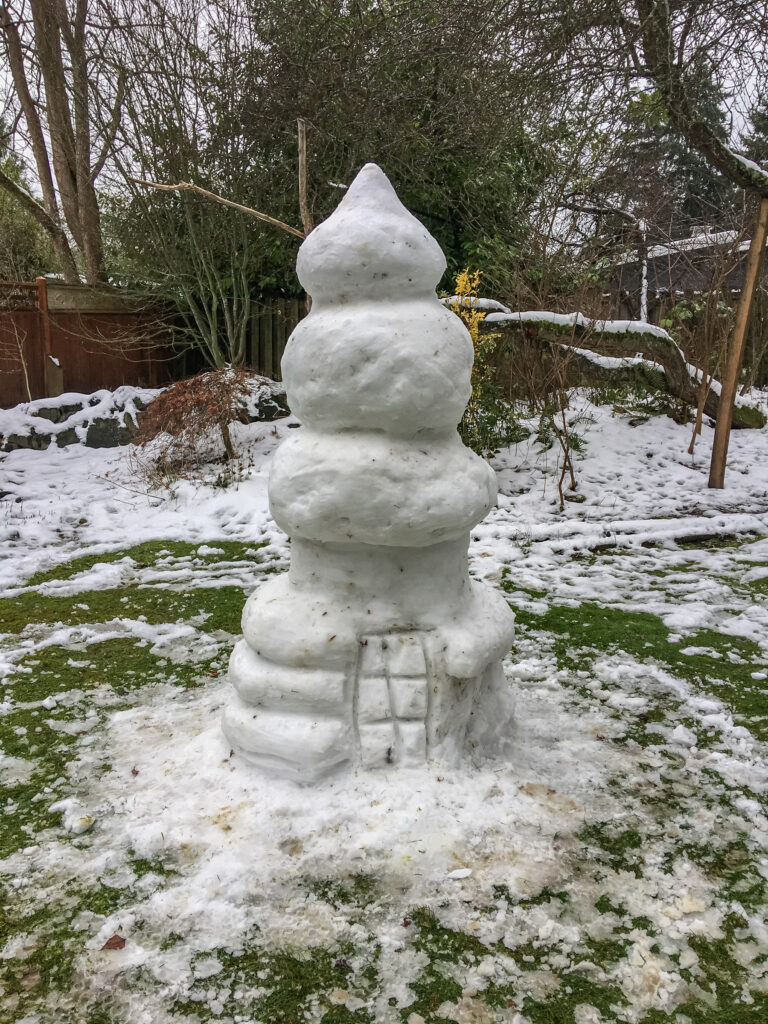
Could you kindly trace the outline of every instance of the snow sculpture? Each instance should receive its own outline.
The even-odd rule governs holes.
[[[462,445],[456,429],[469,396],[473,346],[463,323],[436,299],[435,288],[447,264],[437,242],[402,205],[382,170],[370,163],[362,169],[332,216],[311,232],[298,251],[297,272],[312,301],[312,311],[292,333],[281,365],[288,398],[303,427],[276,452],[269,483],[271,511],[292,542],[291,571],[262,585],[246,602],[242,636],[231,657],[229,674],[234,690],[224,714],[224,730],[233,748],[254,763],[296,779],[311,781],[345,762],[371,767],[436,759],[456,762],[468,737],[480,743],[504,729],[502,657],[512,644],[514,617],[500,594],[468,577],[468,533],[496,502],[495,476],[488,464]]]

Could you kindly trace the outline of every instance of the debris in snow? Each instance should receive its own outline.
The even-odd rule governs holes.
[[[73,798],[66,798],[51,805],[49,809],[51,813],[63,813],[62,823],[65,830],[74,835],[82,835],[91,829],[95,823],[95,817],[83,812],[82,808],[77,804]]]

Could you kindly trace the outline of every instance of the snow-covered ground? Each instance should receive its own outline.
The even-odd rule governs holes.
[[[726,490],[706,489],[712,430],[706,425],[694,458],[686,454],[691,429],[660,416],[647,421],[581,400],[572,412],[584,450],[575,457],[581,502],[558,504],[556,446],[544,452],[534,437],[496,457],[500,504],[472,533],[471,571],[505,590],[518,615],[518,641],[505,666],[518,706],[511,755],[496,762],[469,751],[463,769],[341,774],[314,788],[266,778],[231,755],[219,727],[226,661],[246,594],[288,563],[288,542],[269,517],[266,484],[271,453],[296,421],[235,427],[243,478],[226,488],[181,480],[169,491],[146,491],[130,449],[18,451],[4,457],[0,527],[0,742],[1,857],[0,970],[9,1020],[111,1022],[455,1021],[566,1022],[669,1020],[768,1020],[768,821],[765,817],[768,643],[768,429],[733,433]]]

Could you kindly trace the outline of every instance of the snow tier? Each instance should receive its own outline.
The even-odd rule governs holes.
[[[436,241],[401,204],[382,170],[370,163],[361,170],[333,215],[310,234],[299,251],[297,273],[313,299],[312,310],[291,335],[281,366],[289,400],[304,427],[277,450],[270,478],[270,505],[275,520],[293,538],[290,572],[261,586],[246,603],[242,636],[230,660],[230,679],[235,690],[224,713],[224,729],[233,747],[246,758],[272,771],[309,782],[345,762],[372,767],[437,759],[456,762],[469,735],[474,743],[500,743],[510,721],[500,660],[512,644],[514,618],[502,596],[469,578],[467,563],[469,531],[496,504],[496,478],[487,463],[463,446],[455,429],[471,391],[472,341],[460,320],[440,304],[434,292],[446,263]]]

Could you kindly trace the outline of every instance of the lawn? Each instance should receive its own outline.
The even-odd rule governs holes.
[[[685,455],[689,430],[661,417],[634,428],[626,416],[584,403],[579,428],[584,444],[577,466],[584,502],[558,507],[555,455],[531,440],[496,457],[501,505],[472,533],[471,571],[504,591],[517,616],[517,639],[505,667],[517,701],[511,756],[502,762],[469,750],[463,768],[340,774],[313,788],[264,777],[231,753],[219,728],[228,658],[246,596],[269,575],[287,568],[290,545],[268,516],[265,472],[286,425],[238,428],[245,470],[228,488],[182,481],[170,492],[148,492],[137,482],[129,453],[72,449],[13,453],[5,458],[0,577],[0,808],[0,1022],[118,1024],[212,1021],[275,1024],[334,1022],[597,1024],[602,1021],[740,1024],[768,1020],[768,763],[768,430],[735,433],[727,490],[706,490],[707,427],[696,458]]]

